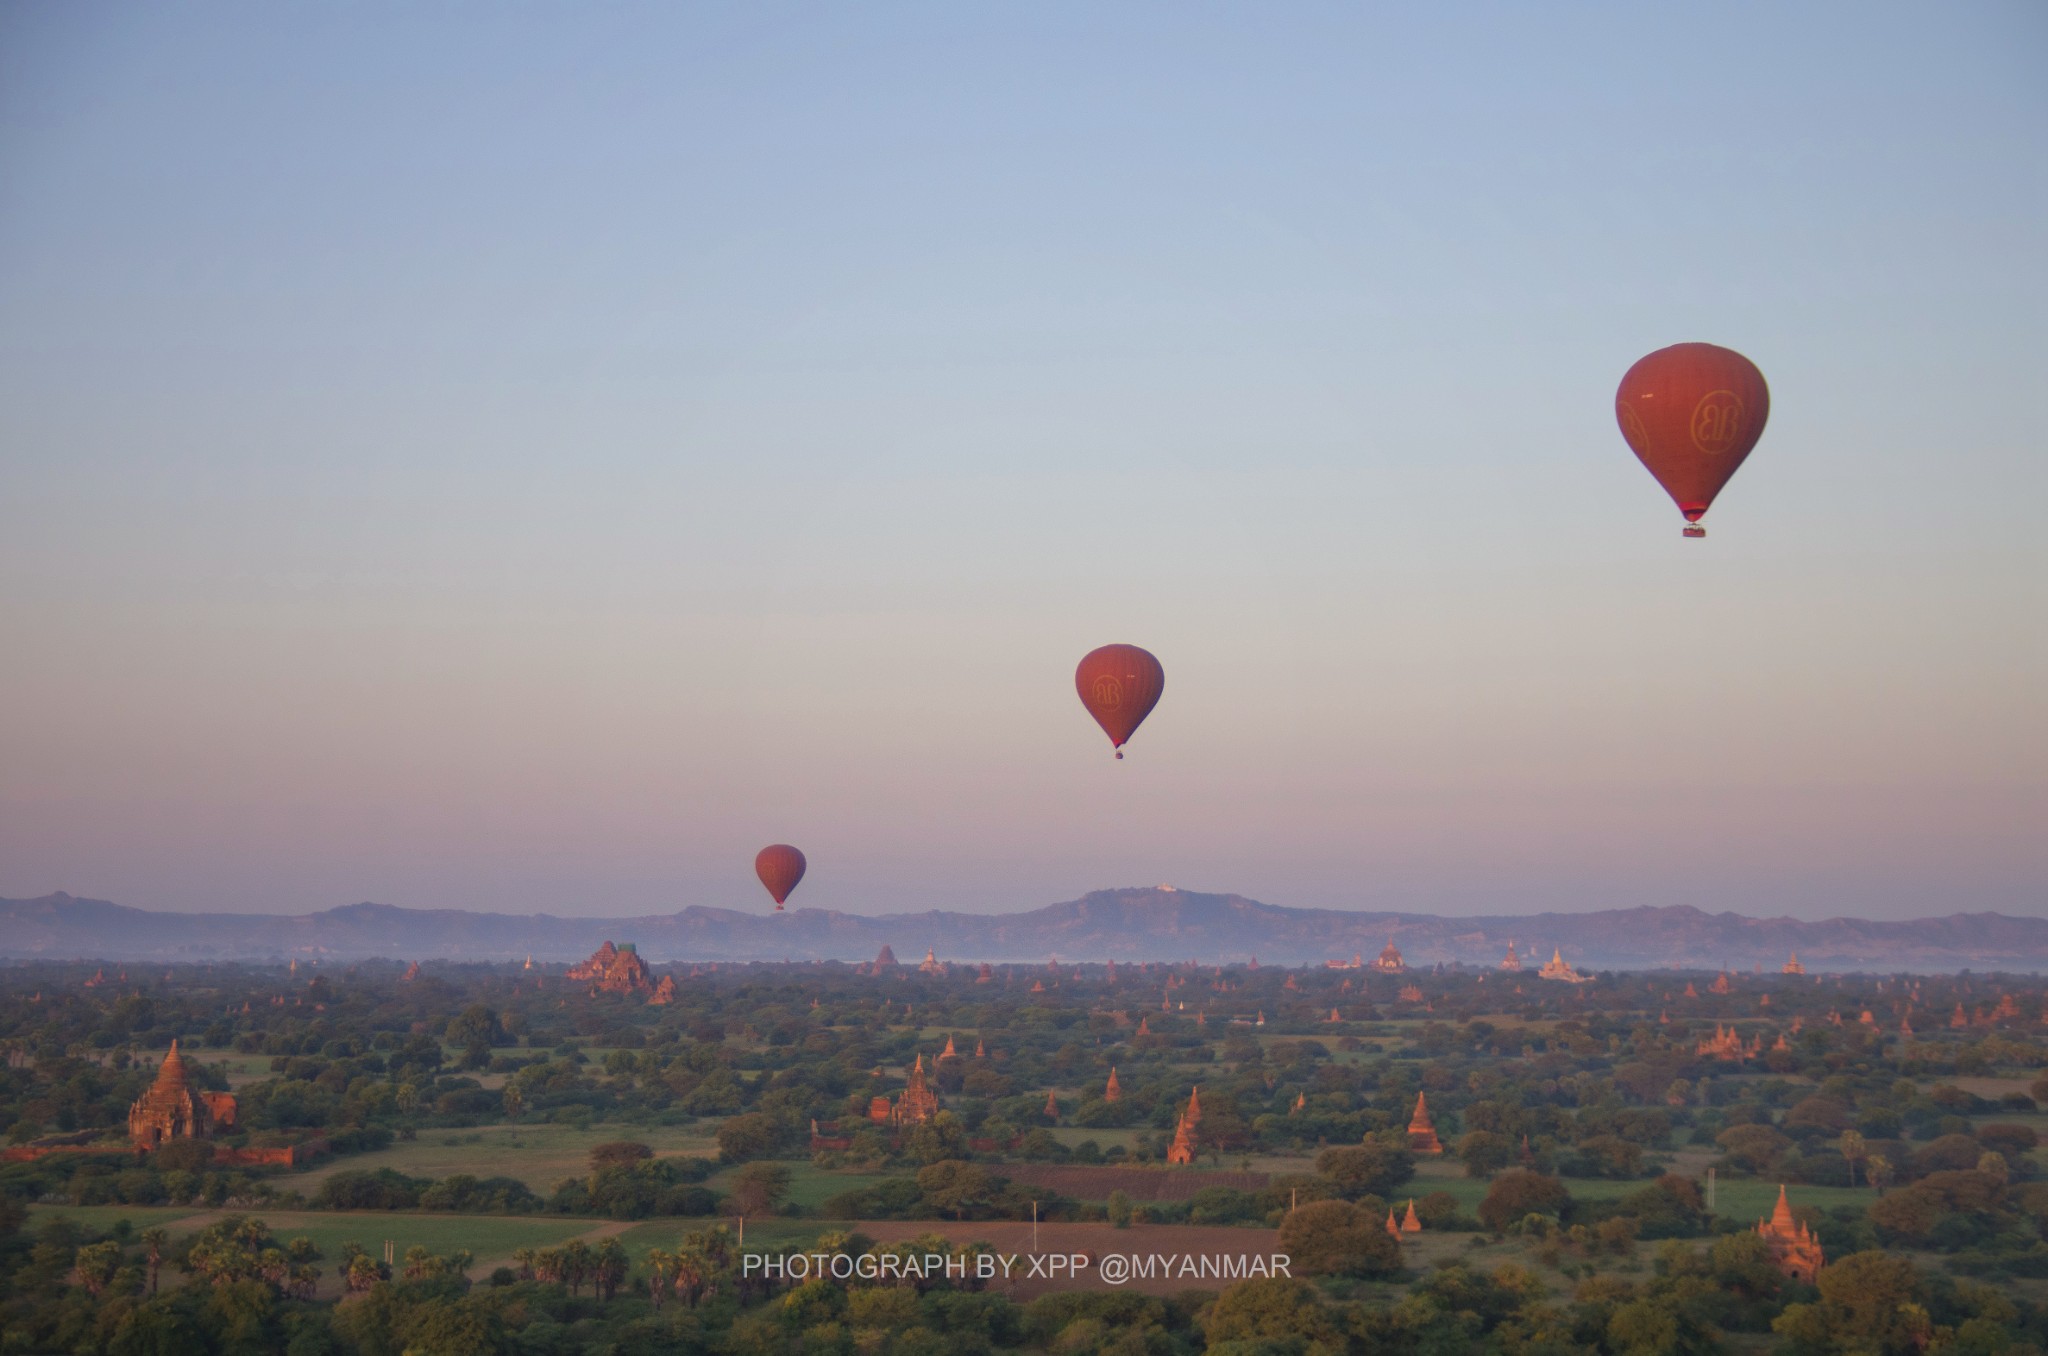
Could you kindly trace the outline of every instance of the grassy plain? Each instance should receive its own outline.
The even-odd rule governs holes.
[[[387,1149],[325,1160],[300,1173],[276,1179],[278,1187],[312,1194],[326,1178],[339,1171],[389,1168],[414,1176],[439,1178],[462,1172],[478,1177],[505,1176],[517,1179],[544,1196],[565,1178],[587,1175],[589,1150],[597,1144],[624,1139],[647,1143],[660,1156],[717,1156],[715,1139],[695,1128],[601,1125],[586,1128],[547,1124],[496,1124],[464,1130],[425,1131],[415,1140],[397,1142]]]

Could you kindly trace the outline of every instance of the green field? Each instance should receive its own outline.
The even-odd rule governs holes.
[[[294,1189],[311,1195],[325,1179],[338,1171],[389,1168],[412,1176],[439,1178],[463,1172],[478,1177],[505,1176],[515,1178],[544,1196],[565,1178],[587,1176],[589,1150],[597,1144],[624,1139],[650,1144],[658,1156],[718,1156],[715,1141],[698,1129],[603,1125],[588,1128],[543,1124],[500,1124],[465,1130],[423,1131],[417,1140],[397,1142],[387,1149],[324,1160],[305,1171],[273,1180],[280,1189]]]

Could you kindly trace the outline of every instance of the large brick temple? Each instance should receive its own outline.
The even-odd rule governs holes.
[[[231,1094],[196,1090],[191,1085],[188,1064],[174,1039],[155,1081],[130,1108],[129,1131],[133,1143],[140,1149],[152,1149],[169,1140],[183,1138],[206,1138],[234,1129],[237,1116],[236,1100]]]

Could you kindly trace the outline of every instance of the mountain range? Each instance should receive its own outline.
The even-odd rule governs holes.
[[[939,911],[868,916],[813,909],[764,914],[695,906],[674,913],[610,918],[501,914],[359,903],[303,915],[189,914],[148,911],[59,893],[35,899],[0,899],[0,958],[178,961],[320,959],[581,960],[605,940],[634,943],[649,962],[869,960],[886,945],[911,963],[929,949],[948,962],[998,962],[1187,960],[1297,965],[1375,956],[1391,940],[1412,965],[1497,965],[1511,940],[1533,965],[1555,950],[1582,969],[1777,969],[1795,952],[1811,971],[2032,971],[2048,967],[2048,920],[1979,912],[1903,921],[1766,919],[1676,907],[1481,917],[1287,908],[1244,897],[1161,887],[1103,890],[1031,911],[991,915]]]

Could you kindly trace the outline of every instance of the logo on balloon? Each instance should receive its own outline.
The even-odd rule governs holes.
[[[1121,682],[1113,676],[1104,675],[1095,679],[1091,689],[1093,702],[1099,707],[1106,710],[1113,710],[1122,706],[1123,690]]]
[[[1702,397],[1692,415],[1690,429],[1693,442],[1703,452],[1711,454],[1726,453],[1735,446],[1740,436],[1744,408],[1741,400],[1733,391],[1715,390]]]
[[[1648,435],[1639,416],[1631,404],[1618,399],[1616,406],[1618,421],[1627,444],[1640,454],[1648,445]]]

